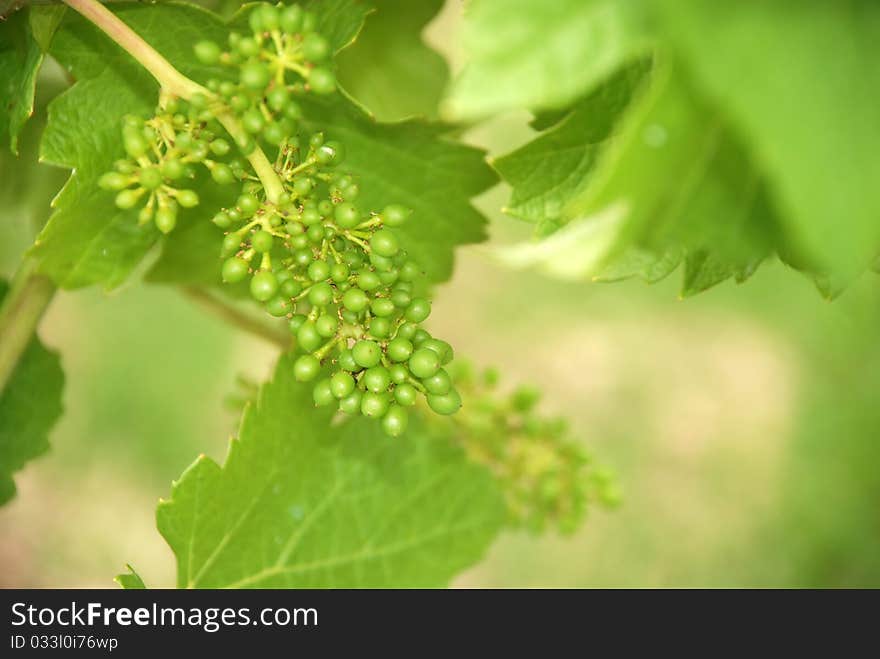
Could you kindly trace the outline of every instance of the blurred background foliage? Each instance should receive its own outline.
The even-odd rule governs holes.
[[[617,471],[625,494],[619,511],[595,513],[571,539],[507,532],[483,562],[458,580],[460,586],[880,586],[880,279],[864,274],[834,303],[823,300],[808,280],[779,263],[764,267],[743,287],[729,282],[682,302],[671,278],[651,287],[635,281],[606,285],[567,283],[498,267],[481,246],[460,250],[454,279],[437,291],[432,327],[481,365],[502,365],[508,381],[532,382],[544,389],[546,409],[566,416],[594,454]],[[58,295],[39,331],[46,344],[60,351],[67,376],[64,417],[52,434],[52,451],[27,467],[18,478],[19,497],[0,510],[0,586],[103,586],[124,560],[132,561],[156,586],[174,583],[174,560],[154,526],[155,500],[168,494],[171,482],[201,451],[221,460],[237,417],[223,402],[235,392],[238,375],[261,381],[273,365],[275,349],[210,317],[174,289],[132,282],[109,295],[95,289]],[[47,100],[66,83],[62,72],[50,64],[43,69],[37,115],[22,137],[22,159],[0,154],[0,273],[8,277],[48,211],[48,202],[65,178],[64,172],[34,163]],[[465,139],[501,155],[532,137],[528,113],[508,113],[465,132]],[[490,219],[490,246],[521,240],[532,228],[500,213],[510,191],[501,184],[476,201]],[[458,6],[452,1],[428,27],[425,38],[457,69]],[[434,108],[439,97],[436,85],[427,80],[409,108]],[[385,44],[379,35],[363,40],[372,57],[392,56],[375,52]],[[379,32],[395,29],[387,20],[373,27]],[[391,119],[399,106],[377,109]],[[428,65],[443,79],[442,62]],[[356,62],[358,45],[345,57]]]

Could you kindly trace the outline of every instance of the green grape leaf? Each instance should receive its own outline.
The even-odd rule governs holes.
[[[770,203],[766,184],[719,110],[701,98],[682,67],[667,57],[653,72],[647,89],[632,103],[620,121],[618,133],[603,146],[595,169],[587,171],[590,178],[558,212],[564,227],[541,244],[514,247],[529,255],[520,263],[571,278],[619,279],[627,272],[655,282],[682,261],[686,262],[682,295],[692,295],[730,277],[743,281],[774,249],[778,240],[778,221]],[[551,132],[566,130],[568,118]]]
[[[46,349],[38,339],[34,338],[25,350],[5,387],[0,393],[0,505],[9,501],[15,494],[15,486],[12,477],[13,473],[20,470],[27,462],[45,453],[49,449],[48,436],[51,429],[62,414],[62,395],[64,376],[57,353]],[[0,304],[8,292],[8,284],[0,279]]]
[[[386,124],[380,123],[340,93],[328,98],[309,98],[302,102],[306,117],[304,124],[311,130],[323,130],[330,139],[338,140],[345,146],[346,154],[341,169],[350,173],[357,179],[361,192],[356,203],[366,210],[380,211],[387,204],[400,203],[413,209],[413,214],[405,225],[396,230],[403,245],[423,268],[431,282],[445,281],[451,275],[454,247],[485,240],[485,219],[469,202],[470,198],[484,191],[496,182],[496,177],[485,161],[483,151],[443,139],[448,127],[442,124],[418,119]]]
[[[139,227],[134,210],[122,211],[113,204],[113,194],[99,189],[96,183],[101,174],[111,169],[114,161],[123,156],[120,134],[122,118],[129,113],[149,116],[158,98],[158,85],[135,61],[93,26],[73,12],[67,12],[52,42],[51,54],[79,81],[50,105],[48,123],[41,146],[41,159],[49,163],[72,169],[73,173],[54,203],[55,210],[36,242],[34,253],[41,261],[41,270],[62,287],[75,288],[98,283],[110,288],[120,285],[149,251],[160,236],[152,224]],[[155,5],[122,5],[114,8],[115,12],[185,74],[202,80],[224,74],[219,69],[198,64],[191,51],[193,42],[207,38],[225,40],[226,28],[214,15],[192,6],[171,4]],[[197,208],[181,213],[196,216],[201,210]]]
[[[331,425],[331,412],[313,408],[310,386],[294,382],[291,357],[281,358],[272,381],[262,387],[256,403],[245,410],[238,438],[233,440],[223,467],[203,455],[175,482],[170,500],[162,502],[157,512],[158,527],[178,558],[178,587],[268,588],[273,587],[432,587],[445,585],[454,574],[478,560],[505,520],[503,501],[488,471],[468,462],[461,451],[417,422],[403,437],[392,440],[384,436],[376,423],[362,419]]]
[[[31,5],[29,12],[29,21],[31,30],[34,38],[45,53],[49,51],[52,39],[65,13],[66,6],[62,5],[53,5],[45,6]]]
[[[337,58],[339,83],[356,99],[382,121],[397,120],[416,115],[436,116],[438,104],[449,79],[449,70],[444,58],[426,45],[421,36],[423,28],[441,9],[444,0],[376,0],[376,13],[369,16],[355,43]]]
[[[829,271],[844,279],[863,271],[880,250],[880,119],[880,58],[876,57],[880,34],[880,4],[873,2],[830,2],[804,3],[788,0],[769,2],[720,3],[709,0],[670,0],[663,4],[670,36],[691,67],[696,81],[718,106],[723,107],[766,176],[788,238],[796,249],[801,248],[819,270]]]
[[[121,588],[129,590],[135,590],[146,589],[146,586],[140,576],[131,565],[127,564],[126,565],[128,572],[122,573],[113,578],[114,580]]]
[[[27,10],[19,10],[4,21],[0,21],[0,100],[0,140],[7,142],[13,153],[18,153],[18,136],[25,123],[33,112],[36,81],[38,72],[43,60],[43,52],[29,25]]]
[[[554,126],[522,147],[494,161],[493,166],[512,188],[511,200],[503,212],[534,223],[559,219],[567,203],[587,186],[598,157],[613,136],[618,123],[642,85],[650,69],[650,62],[639,60],[624,68],[580,102],[562,119],[548,120],[548,115],[543,115],[538,125]]]
[[[500,0],[474,0],[467,5],[462,38],[467,59],[464,69],[453,85],[443,111],[457,118],[474,118],[505,110],[518,108],[539,109],[564,107],[585,94],[632,56],[647,49],[639,14],[628,4],[609,0],[523,0],[513,3]]]

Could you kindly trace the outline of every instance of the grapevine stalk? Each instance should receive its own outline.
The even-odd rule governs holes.
[[[4,390],[20,358],[30,341],[35,328],[55,293],[55,286],[49,278],[36,272],[36,262],[28,257],[22,264],[13,280],[11,288],[0,310],[0,377],[0,393]]]
[[[97,0],[64,0],[64,2],[98,27],[148,71],[160,85],[163,91],[188,101],[196,94],[200,94],[212,101],[219,101],[214,93],[181,73],[148,43]],[[283,184],[262,149],[257,144],[247,158],[264,187],[267,199],[275,204],[284,191]],[[240,142],[246,135],[245,129],[230,110],[222,110],[216,114],[218,120],[236,142]]]

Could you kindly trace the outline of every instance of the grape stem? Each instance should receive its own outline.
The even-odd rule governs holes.
[[[63,0],[68,5],[98,27],[148,71],[157,81],[164,92],[189,100],[197,93],[216,103],[220,99],[211,91],[180,73],[173,65],[127,25],[97,0]],[[256,144],[253,151],[246,156],[264,187],[269,202],[276,203],[284,191],[283,184],[262,149]],[[242,144],[247,142],[248,136],[238,119],[229,109],[224,106],[216,114],[217,119],[235,141]]]
[[[36,272],[36,262],[28,257],[21,265],[13,280],[11,289],[7,295],[0,310],[0,394],[5,389],[19,360],[30,342],[34,330],[55,293],[56,288],[49,278]]]
[[[281,327],[267,322],[215,296],[203,289],[195,287],[183,287],[182,290],[188,298],[206,310],[240,328],[262,338],[284,350],[291,347],[291,335]]]

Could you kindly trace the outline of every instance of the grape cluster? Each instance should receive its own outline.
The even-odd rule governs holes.
[[[230,33],[227,51],[212,41],[197,42],[193,50],[203,63],[226,65],[237,75],[206,81],[205,94],[195,93],[187,100],[163,97],[154,117],[147,120],[126,118],[122,136],[128,157],[101,179],[102,187],[117,191],[116,205],[130,209],[146,198],[140,221],[153,220],[165,234],[174,228],[177,208],[195,206],[199,200],[195,192],[177,185],[206,167],[215,183],[241,186],[235,204],[216,210],[210,221],[223,230],[221,279],[228,284],[247,282],[252,297],[272,316],[287,319],[300,354],[293,366],[297,381],[317,381],[313,391],[315,405],[336,405],[342,412],[380,419],[386,433],[395,437],[406,431],[409,409],[422,395],[436,414],[454,414],[462,402],[445,367],[454,358],[451,346],[420,327],[432,311],[421,267],[401,248],[396,229],[409,220],[410,210],[396,203],[377,211],[359,206],[360,187],[356,178],[338,167],[346,160],[343,146],[322,133],[303,130],[302,108],[297,99],[308,93],[327,94],[335,90],[335,79],[327,63],[330,45],[315,29],[315,16],[299,7],[263,4],[258,5],[249,13],[250,35]],[[255,153],[275,155],[271,173],[283,189],[271,192],[253,163]],[[232,135],[238,154],[222,136],[224,128]]]
[[[133,116],[125,116],[122,135],[124,148],[129,158],[115,162],[113,171],[105,173],[97,183],[102,189],[116,191],[115,204],[122,209],[130,209],[142,203],[138,220],[143,224],[153,221],[160,232],[169,233],[176,227],[178,208],[191,208],[199,204],[199,195],[193,190],[180,185],[196,176],[196,166],[205,167],[215,182],[226,185],[234,183],[243,172],[242,161],[221,162],[232,150],[230,143],[221,137],[224,131],[205,107],[206,99],[193,98],[189,104],[176,99],[165,99],[152,118],[146,120]]]
[[[468,402],[468,408],[455,418],[456,425],[463,430],[457,436],[468,456],[474,461],[485,465],[502,484],[511,523],[537,532],[550,524],[563,533],[573,532],[578,526],[591,502],[596,501],[605,505],[615,505],[621,494],[608,471],[594,466],[590,457],[580,444],[572,438],[563,419],[543,417],[536,408],[540,397],[538,390],[524,385],[506,394],[498,393],[498,373],[492,368],[478,375],[467,363],[457,363],[454,375]]]

